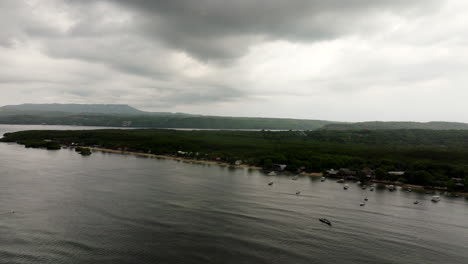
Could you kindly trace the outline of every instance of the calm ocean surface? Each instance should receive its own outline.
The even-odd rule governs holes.
[[[0,143],[0,263],[253,263],[425,263],[468,264],[468,199],[442,196],[442,202],[432,204],[430,195],[415,192],[407,193],[401,190],[394,192],[378,189],[374,192],[367,192],[352,183],[346,192],[340,184],[333,181],[320,182],[319,178],[301,177],[295,182],[288,176],[269,177],[258,171],[215,166],[190,164],[175,161],[96,152],[85,158],[71,150],[50,151],[25,148],[15,144]],[[6,132],[31,129],[82,129],[81,127],[21,126],[0,125],[0,135]],[[329,218],[333,224],[332,228],[318,222],[319,217]],[[359,204],[366,195],[369,199],[367,205],[361,208]],[[412,204],[416,199],[421,201],[419,205]],[[295,195],[296,191],[302,191],[300,196]],[[268,186],[269,181],[274,181],[273,186]]]

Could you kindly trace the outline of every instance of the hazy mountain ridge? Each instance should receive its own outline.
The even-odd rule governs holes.
[[[51,112],[74,113],[91,113],[114,114],[142,114],[146,112],[137,109],[128,105],[122,104],[22,104],[20,105],[8,105],[0,107],[0,111],[30,111]]]
[[[10,106],[0,107],[0,123],[15,124],[39,124],[62,125],[105,126],[112,126],[119,127],[123,126],[134,127],[163,128],[190,128],[213,129],[246,129],[313,130],[318,129],[332,122],[320,120],[309,120],[277,118],[235,117],[210,116],[194,115],[182,113],[158,112],[147,112],[125,105],[88,105],[66,104],[26,104],[24,105]]]
[[[0,123],[15,124],[40,124],[63,125],[104,126],[119,127],[123,126],[157,128],[189,128],[212,129],[254,129],[303,130],[386,130],[409,129],[450,130],[468,130],[468,124],[457,122],[444,122],[440,121],[434,122],[389,122],[379,121],[350,123],[321,120],[314,120],[279,118],[237,117],[208,116],[166,112],[146,112],[130,106],[121,104],[24,104],[20,105],[11,105],[0,107]]]

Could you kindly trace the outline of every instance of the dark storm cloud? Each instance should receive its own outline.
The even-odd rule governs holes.
[[[159,43],[163,43],[170,48],[183,51],[203,61],[225,62],[245,54],[251,45],[267,40],[284,40],[302,42],[310,42],[337,38],[344,35],[377,30],[381,25],[376,24],[376,17],[390,13],[412,17],[425,13],[427,9],[437,5],[441,1],[433,0],[282,0],[194,0],[107,0],[107,2],[133,12],[131,27],[121,28],[122,32],[129,34],[138,34]],[[87,14],[86,19],[82,19],[80,23],[69,32],[74,35],[100,34],[100,23],[93,23],[107,14]],[[99,1],[84,0],[68,0],[85,11],[91,9]],[[107,31],[113,30],[107,27]]]
[[[292,41],[303,41],[307,42],[335,38],[346,34],[350,34],[363,30],[371,30],[374,26],[373,16],[377,14],[394,13],[413,16],[427,8],[437,1],[427,0],[290,0],[238,0],[234,1],[204,0],[195,1],[191,0],[152,1],[136,0],[131,1],[113,0],[112,2],[132,9],[138,14],[135,18],[141,31],[148,36],[164,42],[168,45],[185,51],[203,60],[231,59],[244,54],[250,45],[261,39],[286,39]]]

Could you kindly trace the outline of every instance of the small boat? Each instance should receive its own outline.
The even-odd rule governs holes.
[[[292,177],[292,180],[297,180],[298,178],[297,174],[296,176]]]
[[[350,187],[348,186],[350,185],[346,184],[343,186],[344,190],[346,190]]]
[[[432,196],[432,197],[431,201],[435,202],[439,202],[441,200],[440,197],[441,196],[439,196],[435,195],[437,196]]]
[[[362,185],[362,190],[364,190],[368,187],[366,185]]]
[[[337,180],[337,183],[343,183],[346,181],[344,179],[341,179]]]
[[[274,182],[269,182],[268,184],[269,186],[273,185]]]
[[[419,201],[414,201],[413,205],[414,204],[419,204]]]
[[[273,171],[270,172],[266,175],[271,176],[276,176],[277,174]]]
[[[366,203],[362,202],[361,201],[360,206],[365,206],[365,204]]]
[[[371,186],[370,191],[374,191],[374,187],[372,187]]]
[[[302,192],[298,191],[297,190],[296,195],[300,195],[300,193]]]
[[[363,199],[366,201],[368,201],[368,198],[366,197]]]
[[[395,186],[393,185],[388,185],[388,190],[392,192],[395,190]]]
[[[319,218],[319,221],[326,224],[330,226],[332,225],[330,221],[327,219],[323,218]]]
[[[407,190],[407,192],[412,192],[412,188],[410,187],[408,187]]]
[[[324,182],[325,181],[325,177],[321,177],[321,182]]]

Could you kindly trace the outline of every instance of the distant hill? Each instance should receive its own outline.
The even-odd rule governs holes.
[[[146,113],[130,106],[121,104],[22,104],[20,105],[9,105],[0,107],[0,111],[30,111],[51,112],[74,113],[89,113],[112,114],[131,114],[133,115]]]
[[[320,129],[327,130],[385,130],[408,129],[418,129],[441,130],[468,130],[468,123],[450,122],[384,122],[374,121],[372,122],[344,123],[335,123],[326,125]]]
[[[208,116],[165,112],[146,112],[127,105],[119,104],[24,104],[20,105],[11,105],[0,107],[0,124],[38,124],[61,125],[99,126],[122,127],[161,128],[228,129],[305,130],[390,130],[413,129],[440,130],[468,130],[468,123],[446,122],[429,122],[425,123],[415,122],[363,122],[351,123],[315,120],[277,118],[237,117]]]
[[[123,127],[168,128],[222,129],[259,129],[282,130],[315,130],[333,122],[320,120],[311,120],[272,118],[228,117],[194,115],[181,113],[159,112],[147,112],[136,109],[127,105],[73,104],[25,104],[0,107],[0,123],[7,124],[38,124],[61,125],[102,126]]]

